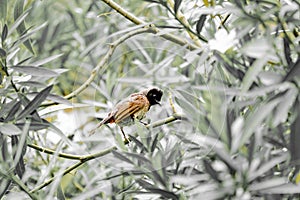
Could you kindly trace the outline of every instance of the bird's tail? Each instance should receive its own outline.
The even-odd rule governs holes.
[[[89,131],[89,136],[93,135],[99,127],[100,127],[106,122],[103,120],[97,124],[96,127]]]
[[[100,127],[104,124],[111,123],[115,122],[114,118],[112,114],[113,113],[109,113],[107,117],[102,120],[102,121],[97,124],[95,128],[90,131],[89,132],[89,136],[93,135],[99,127]]]

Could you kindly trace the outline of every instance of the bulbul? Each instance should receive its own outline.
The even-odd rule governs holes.
[[[128,126],[134,124],[134,121],[137,120],[142,123],[144,123],[140,121],[145,117],[145,115],[153,105],[159,104],[163,94],[163,91],[158,88],[154,87],[155,88],[150,88],[145,90],[139,91],[141,92],[131,94],[131,95],[117,104],[108,115],[108,116],[103,119],[94,129],[90,131],[90,135],[94,134],[97,128],[101,127],[104,124],[112,123],[116,123],[120,128],[125,140],[127,139],[123,130],[123,126]]]

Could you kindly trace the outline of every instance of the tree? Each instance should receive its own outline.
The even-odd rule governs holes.
[[[0,48],[1,82],[0,134],[1,150],[0,162],[1,188],[1,197],[12,198],[26,193],[31,199],[50,198],[74,198],[83,199],[94,198],[125,199],[129,198],[204,199],[259,199],[299,197],[299,122],[299,1],[192,1],[188,0],[120,1],[46,1],[0,0],[0,10],[1,44]],[[118,130],[115,126],[101,127],[94,136],[88,136],[88,132],[97,122],[96,117],[103,118],[113,105],[129,94],[153,85],[164,89],[163,106],[150,109],[148,116],[149,122],[147,126],[138,123],[125,130],[131,140],[127,145]]]

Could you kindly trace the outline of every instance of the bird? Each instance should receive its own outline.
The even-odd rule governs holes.
[[[159,106],[163,94],[162,90],[156,87],[152,87],[130,95],[125,99],[115,105],[113,109],[108,114],[101,122],[97,124],[95,128],[90,131],[90,135],[95,133],[96,129],[100,128],[103,124],[113,123],[117,124],[120,128],[123,135],[125,141],[129,141],[126,136],[124,132],[123,127],[133,125],[137,121],[142,122],[140,123],[146,124],[141,121],[152,106],[159,104]]]

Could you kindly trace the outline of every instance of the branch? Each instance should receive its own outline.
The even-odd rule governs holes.
[[[94,154],[84,155],[75,155],[63,153],[58,153],[53,150],[45,148],[32,144],[28,144],[28,146],[41,152],[53,155],[54,154],[55,154],[59,157],[67,158],[68,159],[78,160],[80,161],[76,163],[65,170],[61,173],[49,179],[34,189],[29,192],[30,194],[34,193],[50,184],[57,178],[61,176],[63,176],[67,174],[73,170],[77,168],[83,164],[88,161],[96,158],[101,157],[112,152],[112,151],[117,149],[117,147],[113,146],[107,149]],[[179,114],[175,114],[169,117],[155,122],[151,124],[146,125],[147,128],[153,128],[166,124],[170,123],[174,121],[179,120],[185,119],[187,118],[183,115]]]
[[[73,165],[68,168],[61,173],[49,179],[34,189],[30,191],[31,194],[34,193],[50,184],[57,178],[61,176],[63,176],[69,173],[73,170],[77,168],[86,162],[95,158],[101,157],[117,149],[117,147],[115,146],[112,147],[97,153],[86,156],[84,156],[84,159],[80,159],[80,161]]]
[[[82,162],[85,162],[91,159],[95,158],[100,157],[107,154],[108,153],[110,153],[110,151],[106,150],[104,150],[94,154],[82,155],[78,155],[63,153],[57,153],[56,150],[54,150],[46,148],[33,144],[27,144],[27,146],[38,151],[52,155],[56,155],[59,157],[74,160],[78,160]],[[187,118],[184,115],[180,114],[175,114],[169,117],[152,123],[145,126],[147,128],[153,128],[166,124],[170,123],[177,120],[183,120]]]
[[[5,172],[1,171],[3,170],[1,168],[0,173],[1,178],[10,180],[20,187],[21,191],[22,190],[29,195],[31,199],[38,199],[34,194],[30,193],[29,189],[28,188],[15,174],[11,173],[11,171]]]
[[[112,0],[101,0],[113,9],[115,10],[123,16],[135,24],[139,25],[141,24],[148,24],[131,13],[127,11],[119,5]],[[178,44],[182,46],[186,46],[186,48],[190,50],[194,50],[199,48],[198,43],[197,45],[189,43],[186,39],[183,39],[172,34],[169,34],[165,33],[167,34],[162,34],[159,36],[165,39]],[[154,32],[155,34],[160,33],[160,30],[156,27],[153,25]]]
[[[153,27],[145,25],[145,27],[138,29],[132,31],[119,38],[119,39],[110,44],[109,49],[105,55],[97,65],[92,71],[90,76],[81,86],[71,93],[65,96],[64,98],[69,99],[70,99],[76,96],[80,93],[91,84],[91,83],[95,78],[99,70],[105,66],[106,66],[106,64],[111,57],[117,46],[124,42],[126,40],[136,35],[147,32],[154,33],[155,31]]]
[[[192,28],[188,21],[184,15],[181,11],[179,8],[178,10],[175,14],[175,10],[174,13],[172,13],[174,16],[179,22],[181,24],[184,26],[191,39],[194,41],[197,46],[201,47],[201,43],[198,37],[192,30]],[[172,0],[167,0],[167,3],[171,6],[169,7],[174,8],[174,1]]]

